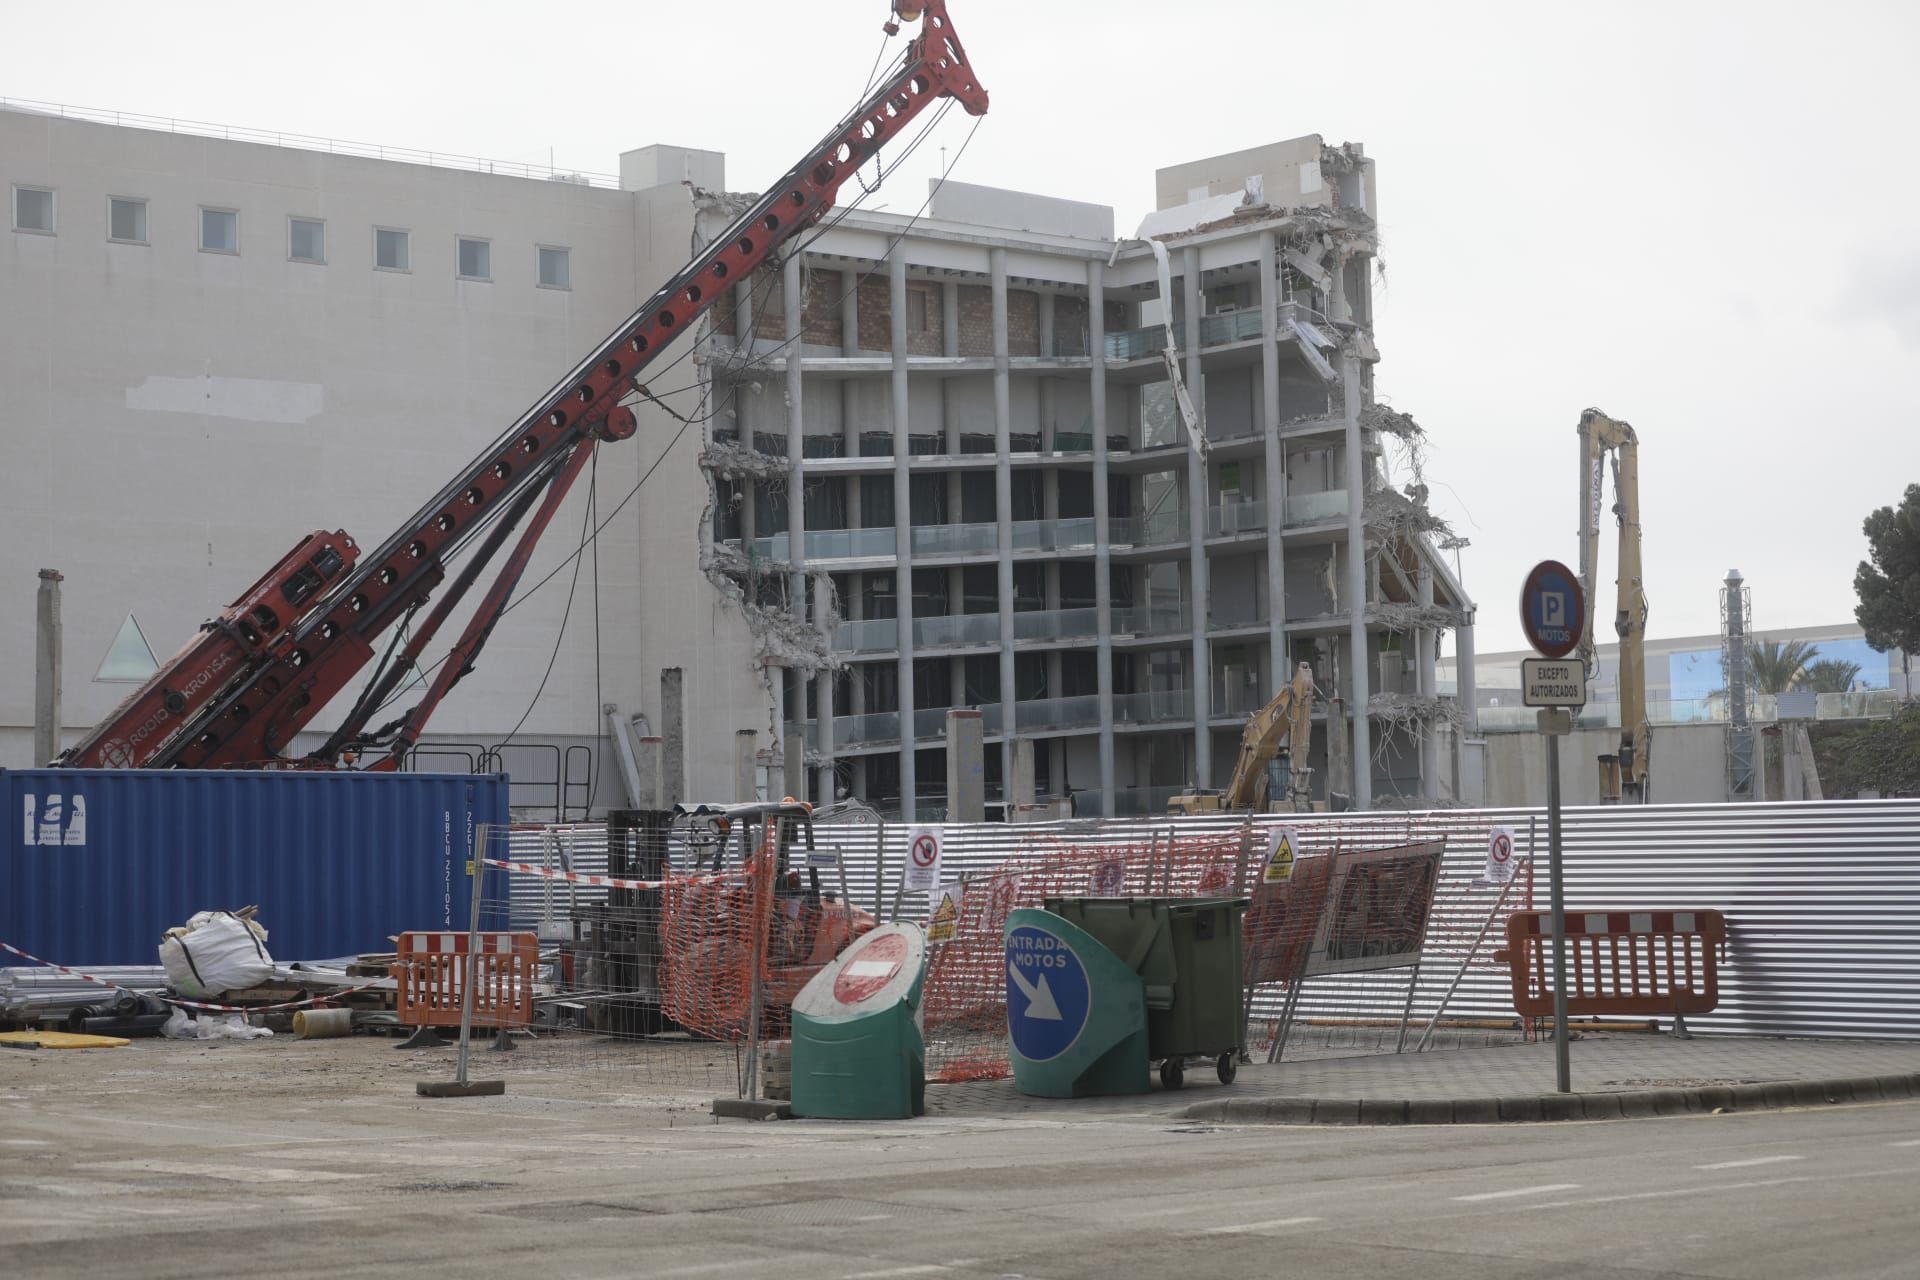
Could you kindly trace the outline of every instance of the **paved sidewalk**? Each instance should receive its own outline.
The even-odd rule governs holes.
[[[1586,1034],[1570,1046],[1573,1094],[1555,1094],[1553,1046],[1546,1043],[1457,1048],[1417,1054],[1371,1053],[1242,1066],[1233,1085],[1221,1085],[1211,1070],[1195,1065],[1184,1089],[1123,1098],[1060,1100],[1027,1098],[1008,1080],[928,1087],[929,1112],[946,1115],[1054,1114],[1064,1119],[1085,1115],[1211,1120],[1234,1123],[1415,1124],[1615,1118],[1920,1097],[1920,1044],[1714,1036],[1683,1040],[1652,1034]]]

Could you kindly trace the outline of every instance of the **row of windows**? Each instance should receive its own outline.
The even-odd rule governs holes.
[[[51,235],[56,233],[55,192],[50,189],[15,185],[13,230]],[[141,197],[108,197],[108,237],[111,242],[148,245],[148,201]],[[199,210],[199,248],[206,252],[239,254],[239,211],[202,205]],[[326,220],[293,216],[288,219],[288,260],[324,266],[327,261],[327,227]],[[404,272],[411,271],[411,234],[407,229],[374,227],[374,265],[377,269]],[[457,276],[463,280],[491,281],[491,240],[457,236]],[[570,249],[539,244],[536,248],[538,284],[547,288],[571,289]]]

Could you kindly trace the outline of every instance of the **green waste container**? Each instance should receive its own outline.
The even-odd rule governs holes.
[[[1183,1083],[1185,1063],[1196,1058],[1212,1059],[1222,1083],[1230,1083],[1236,1075],[1243,1030],[1243,919],[1249,900],[1241,898],[1076,898],[1047,898],[1044,908],[1085,930],[1141,977],[1145,1000],[1149,1058],[1159,1062],[1162,1086],[1175,1089]]]
[[[925,970],[926,942],[918,924],[888,924],[861,937],[809,981],[792,1003],[791,1104],[795,1116],[848,1119],[898,1119],[924,1115],[925,1050],[916,1018]]]
[[[1009,913],[1004,933],[1009,1045],[1015,1087],[1027,1095],[1059,1098],[1147,1093],[1150,1088],[1146,997],[1140,976],[1092,935],[1054,913],[1022,907]]]

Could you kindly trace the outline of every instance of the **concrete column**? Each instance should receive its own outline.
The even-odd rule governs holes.
[[[1477,674],[1475,664],[1475,632],[1473,613],[1469,610],[1466,621],[1455,628],[1456,646],[1457,697],[1461,711],[1465,718],[1461,731],[1462,737],[1475,737],[1479,733],[1477,711]]]
[[[981,714],[978,710],[956,708],[948,712],[946,723],[947,786],[948,806],[947,821],[951,823],[984,822],[984,751]]]
[[[1262,311],[1262,425],[1267,522],[1266,553],[1266,577],[1268,604],[1269,688],[1276,692],[1290,680],[1292,667],[1287,636],[1284,538],[1286,487],[1280,423],[1279,364],[1277,309],[1279,304],[1277,235],[1270,230],[1261,233],[1260,254],[1261,284],[1259,300]]]
[[[1010,446],[1011,413],[1006,250],[997,247],[990,251],[992,318],[993,383],[995,414],[995,462],[998,574],[1000,695],[1003,741],[1003,779],[1011,779],[1013,764],[1013,742],[1017,732],[1013,603],[1012,525]]]
[[[1055,313],[1056,295],[1050,291],[1043,291],[1038,294],[1038,302],[1039,356],[1049,358],[1056,356],[1055,323]]]
[[[658,736],[644,736],[637,739],[636,768],[639,778],[639,795],[635,797],[636,808],[658,810],[664,807],[661,800],[663,765],[662,757],[663,739]]]
[[[858,288],[861,273],[850,268],[840,272],[840,286],[843,297],[841,323],[842,355],[850,357],[858,355],[860,351],[859,305]]]
[[[38,573],[35,689],[34,758],[36,766],[43,767],[52,763],[62,750],[63,626],[61,616],[61,583],[65,579],[58,570],[42,569]]]
[[[960,353],[959,282],[950,280],[943,283],[941,290],[942,320],[942,353],[948,357],[958,357]]]
[[[860,353],[858,292],[859,272],[849,269],[840,272],[840,289],[842,294],[841,341],[843,355],[850,357]],[[859,456],[859,425],[857,419],[857,385],[855,379],[842,379],[840,384],[843,430],[847,456]],[[856,490],[853,496],[857,500],[858,478],[852,482]],[[851,526],[858,527],[857,516]]]
[[[1349,675],[1351,691],[1353,783],[1354,807],[1363,810],[1372,807],[1367,626],[1367,570],[1365,546],[1363,445],[1359,421],[1361,395],[1357,360],[1350,350],[1343,350],[1340,356],[1344,407],[1344,442],[1347,503],[1345,606],[1349,614]]]
[[[759,798],[756,774],[757,758],[757,731],[750,729],[739,729],[735,734],[734,767],[734,783],[735,801],[739,803],[751,803]]]
[[[909,394],[907,340],[907,293],[904,242],[898,242],[888,262],[890,304],[891,381],[894,441],[893,481],[896,529],[897,669],[901,727],[900,774],[902,817],[908,822],[914,820],[917,785],[913,724],[915,708],[912,629],[913,611],[911,532],[911,494],[909,464]]]
[[[1102,797],[1102,817],[1114,816],[1115,756],[1113,717],[1112,637],[1110,563],[1106,380],[1104,352],[1104,264],[1097,259],[1088,263],[1089,346],[1091,370],[1089,387],[1093,460],[1092,496],[1095,534],[1095,598],[1097,613],[1097,691],[1100,705],[1099,750],[1099,786]]]
[[[796,621],[806,622],[805,588],[804,439],[802,350],[803,318],[802,277],[800,255],[790,256],[784,265],[784,332],[787,340],[785,389],[787,413],[788,501],[788,547],[789,551],[788,606]]]
[[[791,796],[805,802],[808,798],[805,758],[806,754],[804,735],[799,733],[787,733],[782,744],[781,760],[783,776],[782,796]],[[828,772],[829,788],[821,803],[831,803],[831,772]]]
[[[1209,581],[1205,542],[1208,499],[1208,479],[1201,453],[1190,447],[1186,456],[1189,527],[1189,565],[1192,602],[1190,676],[1194,721],[1195,786],[1202,788],[1212,787],[1211,736],[1210,721],[1211,667],[1206,630],[1208,623]],[[1186,372],[1187,390],[1205,431],[1205,393],[1200,334],[1203,307],[1200,256],[1195,246],[1183,251]]]
[[[661,673],[661,726],[663,743],[662,754],[663,765],[661,807],[667,810],[687,800],[684,686],[684,671],[679,667],[664,668]]]
[[[1007,742],[1009,772],[1007,776],[1006,801],[1009,806],[1009,817],[1014,806],[1031,805],[1035,802],[1035,786],[1034,741],[1026,738],[1010,738]]]
[[[1437,631],[1423,624],[1415,629],[1415,657],[1419,691],[1422,699],[1434,699],[1437,695],[1436,661]],[[1438,795],[1439,771],[1438,730],[1436,721],[1425,726],[1419,740],[1421,795],[1430,804]],[[1434,584],[1431,568],[1422,562],[1418,568],[1416,577],[1417,595],[1420,605],[1430,608],[1434,602]]]
[[[816,708],[816,751],[819,762],[816,773],[816,794],[822,803],[832,803],[836,796],[834,782],[834,670],[823,667],[814,677]],[[824,634],[829,630],[829,599],[833,591],[830,576],[822,572],[816,576],[813,606],[814,626]],[[804,751],[804,737],[800,740]]]
[[[753,289],[751,280],[742,280],[733,287],[735,310],[735,341],[743,354],[750,353],[754,338]]]

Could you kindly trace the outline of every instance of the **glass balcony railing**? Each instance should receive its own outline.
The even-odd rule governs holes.
[[[1090,517],[1053,520],[1016,521],[1012,526],[1012,543],[1014,551],[1059,551],[1092,550],[1095,543],[1095,521]]]
[[[1016,611],[1013,616],[1015,641],[1048,641],[1074,639],[1097,636],[1099,615],[1096,608],[1081,609]]]
[[[1259,338],[1262,334],[1262,312],[1256,307],[1214,314],[1203,317],[1200,324],[1200,338],[1202,346],[1212,346]]]
[[[1191,610],[1186,602],[1170,602],[1113,610],[1112,633],[1117,636],[1179,634],[1191,631]]]
[[[997,643],[999,637],[999,616],[997,612],[917,617],[912,621],[915,648]]]
[[[1231,536],[1246,533],[1265,533],[1267,528],[1266,504],[1261,500],[1238,502],[1210,507],[1207,514],[1207,537]]]
[[[997,527],[992,521],[979,523],[914,526],[911,532],[911,548],[914,555],[961,554],[993,554],[997,549]]]
[[[844,560],[892,559],[896,551],[895,529],[886,526],[858,529],[808,530],[804,538],[808,563]],[[1091,553],[1096,543],[1097,523],[1091,516],[1014,522],[1011,527],[1012,547],[1018,552]],[[912,526],[909,539],[914,556],[961,555],[992,555],[998,550],[998,530],[993,521]],[[1139,516],[1109,519],[1109,543],[1118,549],[1177,545],[1188,541],[1187,519],[1184,511],[1170,510]],[[1206,513],[1206,537],[1264,534],[1268,519],[1266,502],[1255,500],[1212,506]],[[1348,506],[1346,490],[1289,495],[1286,501],[1286,520],[1289,527],[1343,518]],[[789,561],[790,536],[783,532],[754,539],[748,548],[739,538],[726,539],[725,546],[759,560],[783,564]]]
[[[1139,547],[1175,544],[1187,541],[1187,523],[1184,511],[1159,511],[1146,516],[1112,518],[1108,521],[1110,545]]]
[[[1114,697],[1114,719],[1116,723],[1151,723],[1168,721],[1191,720],[1193,715],[1192,693],[1189,689],[1152,691]]]
[[[1076,728],[1098,727],[1101,716],[1101,699],[1096,695],[1018,701],[1015,705],[1015,724],[1017,733]]]
[[[1344,518],[1348,511],[1347,491],[1343,489],[1309,493],[1289,493],[1285,505],[1286,525],[1293,526],[1315,523],[1338,518]]]
[[[893,651],[897,646],[898,624],[896,619],[847,620],[835,627],[832,639],[833,650],[842,653],[868,653]]]
[[[1200,323],[1200,343],[1206,347],[1259,338],[1262,333],[1262,314],[1258,306],[1204,316]],[[1166,325],[1156,325],[1113,332],[1106,335],[1106,357],[1110,360],[1132,360],[1155,354],[1167,346]],[[1176,320],[1174,326],[1176,348],[1185,341],[1184,320]]]

